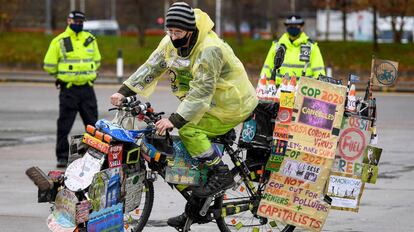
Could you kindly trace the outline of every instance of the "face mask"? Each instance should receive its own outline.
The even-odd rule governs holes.
[[[292,36],[293,37],[294,37],[298,36],[301,31],[300,28],[296,27],[288,27],[287,30],[288,34]]]
[[[182,37],[184,38],[172,40],[171,36],[170,38],[174,47],[177,48],[183,47],[187,43],[189,38],[188,34],[187,32],[186,36]]]
[[[83,29],[83,24],[70,24],[69,27],[76,33],[78,33],[82,31]]]

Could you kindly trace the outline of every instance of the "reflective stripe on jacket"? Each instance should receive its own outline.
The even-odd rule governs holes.
[[[77,34],[68,27],[67,27],[65,31],[53,39],[45,56],[43,68],[49,73],[56,76],[56,78],[63,82],[68,83],[67,87],[74,85],[83,85],[88,84],[92,85],[92,83],[96,78],[96,71],[100,66],[101,57],[95,37],[88,32],[83,31]]]
[[[309,38],[303,31],[297,40],[292,43],[289,39],[289,35],[287,33],[283,34],[281,38],[277,42],[273,42],[271,47],[268,53],[263,67],[261,71],[260,76],[265,74],[267,78],[270,78],[274,65],[274,57],[276,53],[278,47],[283,43],[286,47],[286,52],[285,56],[284,61],[280,69],[280,73],[277,73],[276,83],[279,84],[281,83],[281,78],[279,78],[288,72],[289,76],[294,75],[300,77],[305,66],[305,62],[299,60],[300,54],[300,48],[302,44],[310,45],[311,49],[310,60],[306,70],[305,76],[317,78],[320,74],[325,75],[325,69],[324,62],[317,43],[311,42],[310,43]]]

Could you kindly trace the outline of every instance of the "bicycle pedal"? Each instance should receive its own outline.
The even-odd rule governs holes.
[[[214,198],[215,197],[211,196],[207,198],[204,203],[202,207],[199,212],[199,215],[202,216],[206,216],[207,212],[210,207],[210,205]]]
[[[47,191],[52,189],[53,187],[53,183],[52,181],[40,168],[36,167],[32,167],[28,169],[27,169],[25,173],[31,179],[41,192]]]

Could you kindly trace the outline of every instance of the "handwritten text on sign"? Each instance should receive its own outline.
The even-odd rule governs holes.
[[[289,127],[289,138],[288,149],[295,150],[327,158],[334,158],[336,149],[339,129],[341,125],[344,109],[344,99],[346,91],[345,87],[319,81],[309,78],[302,78],[299,83],[297,95],[295,101],[295,109],[292,121]]]

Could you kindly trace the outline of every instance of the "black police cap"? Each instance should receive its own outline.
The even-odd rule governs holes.
[[[284,23],[284,25],[288,26],[289,25],[304,25],[305,22],[304,21],[302,17],[298,15],[292,15],[287,17]]]

